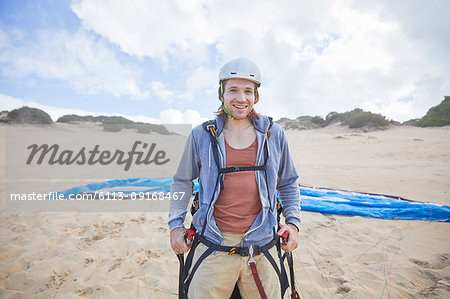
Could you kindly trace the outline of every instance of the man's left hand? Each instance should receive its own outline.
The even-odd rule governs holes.
[[[284,224],[277,233],[278,236],[280,236],[286,231],[288,231],[288,236],[287,243],[285,244],[281,243],[281,247],[284,251],[289,253],[291,252],[298,247],[299,239],[299,232],[295,226],[291,224]]]

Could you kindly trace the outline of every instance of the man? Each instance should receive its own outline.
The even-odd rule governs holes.
[[[197,236],[186,264],[187,270],[185,280],[189,298],[229,298],[236,283],[243,298],[265,297],[278,298],[282,295],[280,268],[280,260],[277,254],[277,237],[288,231],[289,237],[286,244],[281,244],[281,248],[288,253],[298,247],[298,230],[300,223],[300,202],[297,173],[290,155],[283,129],[277,124],[272,124],[270,118],[255,113],[254,106],[259,100],[258,89],[262,81],[258,67],[252,62],[241,57],[230,61],[223,66],[219,74],[219,99],[221,103],[215,120],[194,128],[186,143],[183,155],[172,183],[171,192],[173,197],[177,194],[186,194],[178,200],[172,200],[169,217],[171,246],[176,255],[189,251],[190,247],[186,244],[185,235],[186,230],[183,223],[193,186],[192,180],[199,178],[199,187],[198,196],[199,208],[193,217],[193,225],[197,232]],[[277,195],[278,190],[286,224],[279,229],[277,222]]]

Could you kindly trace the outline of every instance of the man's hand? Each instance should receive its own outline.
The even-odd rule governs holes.
[[[173,229],[170,233],[170,244],[172,248],[172,249],[176,255],[189,251],[190,247],[186,244],[185,237],[186,229],[183,227],[178,227]]]
[[[287,244],[285,244],[281,243],[281,247],[284,251],[289,253],[291,252],[298,247],[299,239],[299,233],[297,229],[294,225],[288,224],[284,224],[277,233],[278,236],[280,236],[286,231],[288,231],[289,235],[288,236]]]

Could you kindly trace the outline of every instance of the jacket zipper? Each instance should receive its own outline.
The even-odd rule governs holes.
[[[262,226],[264,222],[266,214],[264,212],[264,208],[263,211],[263,217],[260,225],[250,231],[245,232],[242,239],[243,241],[247,235],[252,232],[256,230]],[[258,176],[258,190],[260,190],[261,187],[259,171],[255,174]],[[267,135],[265,135],[264,138],[264,140],[261,152],[262,153],[264,147],[267,142]],[[262,156],[263,155],[261,154],[258,161],[257,165],[260,165]],[[267,152],[269,153],[268,143],[267,146]],[[267,194],[268,200],[270,200],[269,195],[270,194]],[[259,191],[260,194],[260,199],[261,197],[261,191]],[[266,191],[269,192],[269,190]]]

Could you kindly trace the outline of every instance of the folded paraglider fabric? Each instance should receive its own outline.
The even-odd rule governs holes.
[[[413,201],[398,197],[393,196],[334,190],[323,188],[316,188],[300,186],[301,208],[304,211],[316,212],[324,214],[329,214],[351,216],[357,216],[386,219],[421,220],[450,222],[450,207],[443,205]],[[71,194],[90,193],[97,191],[108,192],[121,192],[126,195],[135,192],[166,193],[170,192],[171,178],[136,178],[135,179],[117,180],[113,180],[76,187],[59,192],[66,198]],[[198,183],[196,179],[194,182],[194,192],[198,192]]]

